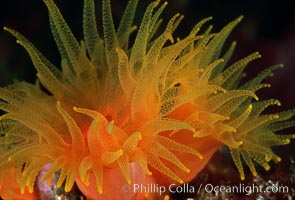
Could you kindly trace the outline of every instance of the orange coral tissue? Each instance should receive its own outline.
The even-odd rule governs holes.
[[[271,105],[280,105],[279,101],[274,99],[259,101],[256,91],[270,86],[261,81],[282,65],[271,66],[244,84],[239,83],[249,62],[260,57],[259,53],[255,52],[229,65],[227,64],[236,46],[234,41],[223,54],[222,47],[231,30],[241,21],[242,17],[235,19],[218,32],[212,33],[211,26],[205,30],[201,27],[212,18],[207,18],[197,23],[186,37],[175,40],[173,34],[183,18],[180,14],[174,15],[161,33],[158,28],[162,22],[160,16],[167,4],[154,1],[148,5],[138,29],[132,24],[138,0],[129,0],[118,27],[114,26],[111,11],[110,0],[102,0],[102,13],[103,35],[97,32],[94,0],[84,0],[83,23],[84,40],[79,43],[73,35],[53,0],[43,0],[48,8],[51,30],[61,56],[61,67],[56,67],[21,34],[9,28],[3,28],[17,38],[17,42],[27,50],[37,71],[38,84],[18,82],[0,89],[0,108],[5,112],[0,118],[0,169],[1,177],[0,194],[4,195],[2,182],[7,179],[4,172],[10,169],[16,170],[11,179],[17,180],[20,190],[18,195],[33,191],[37,176],[45,165],[50,166],[44,175],[42,181],[50,183],[54,174],[58,176],[56,187],[64,187],[65,191],[70,191],[75,182],[88,199],[140,199],[148,197],[135,191],[125,192],[120,189],[125,185],[154,183],[166,186],[173,183],[181,184],[189,181],[199,173],[216,150],[225,144],[229,148],[234,162],[240,174],[241,180],[245,178],[242,161],[249,167],[253,175],[257,175],[254,163],[258,163],[267,170],[270,168],[268,162],[272,160],[276,162],[281,159],[271,150],[271,146],[288,144],[295,135],[289,134],[278,134],[274,132],[295,125],[290,119],[295,115],[294,110],[270,114],[265,114],[264,110]],[[129,41],[131,34],[135,35],[134,41]],[[46,88],[50,94],[41,89],[40,84]]]

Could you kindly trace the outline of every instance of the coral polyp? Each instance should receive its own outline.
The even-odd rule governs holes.
[[[202,28],[212,18],[207,18],[197,23],[186,37],[176,39],[173,34],[183,18],[180,14],[174,15],[161,33],[158,27],[163,23],[160,16],[167,4],[154,1],[148,5],[138,29],[132,23],[139,0],[129,0],[118,27],[114,26],[111,10],[110,0],[102,0],[102,11],[103,37],[97,30],[94,0],[84,0],[83,21],[84,39],[79,43],[71,31],[53,0],[43,0],[48,9],[51,31],[61,56],[60,67],[54,65],[30,42],[23,35],[7,27],[3,28],[17,38],[17,43],[27,49],[37,73],[37,85],[21,81],[0,89],[0,108],[5,112],[0,118],[0,173],[10,169],[15,170],[15,177],[10,177],[18,180],[21,193],[25,194],[28,186],[29,192],[33,192],[36,178],[45,165],[50,165],[42,180],[50,183],[53,175],[58,174],[57,187],[64,187],[65,191],[70,191],[76,181],[81,191],[90,199],[116,199],[119,191],[113,193],[107,192],[112,185],[137,183],[146,184],[154,182],[166,185],[176,182],[180,184],[190,181],[206,164],[216,150],[225,145],[229,148],[234,162],[238,169],[241,179],[245,179],[242,159],[256,177],[256,162],[268,170],[270,160],[277,162],[281,159],[271,150],[272,146],[288,144],[294,134],[275,134],[280,130],[294,126],[292,118],[295,114],[294,110],[277,113],[265,114],[264,110],[271,105],[281,105],[278,100],[259,100],[256,91],[270,86],[262,81],[281,65],[272,66],[245,83],[241,84],[245,68],[251,61],[260,57],[259,53],[255,52],[228,66],[236,45],[234,41],[225,52],[223,46],[229,34],[243,17],[235,19],[218,32],[212,32],[212,27]],[[144,198],[138,194],[128,194],[122,199]],[[108,180],[115,175],[123,177],[121,181],[113,182]],[[4,184],[0,182],[0,194],[5,195],[1,189]],[[19,196],[13,187],[12,192]],[[130,39],[135,34],[135,40]]]

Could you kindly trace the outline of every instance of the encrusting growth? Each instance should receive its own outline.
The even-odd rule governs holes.
[[[61,67],[56,67],[23,36],[14,30],[7,27],[3,28],[17,38],[17,42],[27,50],[37,71],[39,84],[34,85],[26,82],[18,82],[0,89],[0,108],[5,112],[0,119],[0,173],[4,173],[6,169],[13,169],[23,194],[27,185],[31,193],[40,170],[47,164],[51,166],[42,179],[49,182],[54,174],[59,173],[57,188],[64,185],[65,191],[70,191],[75,181],[89,199],[103,197],[107,199],[116,199],[105,192],[108,188],[104,184],[108,178],[108,170],[119,170],[128,185],[134,182],[134,168],[145,176],[139,180],[143,183],[162,181],[166,183],[178,182],[180,184],[191,180],[202,168],[217,149],[223,145],[228,147],[242,179],[245,178],[242,159],[256,177],[256,162],[268,170],[270,160],[277,162],[281,159],[271,150],[271,146],[288,144],[295,134],[283,135],[275,132],[295,125],[291,119],[295,114],[294,110],[271,114],[267,114],[263,111],[270,105],[280,105],[280,101],[272,99],[260,101],[256,95],[256,91],[270,86],[261,82],[282,65],[275,65],[265,70],[244,84],[240,84],[246,66],[253,60],[260,58],[260,54],[256,52],[227,66],[236,46],[236,41],[223,53],[223,44],[234,27],[241,21],[242,17],[235,19],[218,32],[212,34],[212,26],[208,27],[205,31],[201,31],[203,25],[212,19],[207,18],[199,22],[185,38],[175,40],[173,34],[184,16],[177,14],[173,16],[162,33],[157,29],[163,23],[160,16],[167,4],[166,2],[159,6],[160,0],[149,3],[138,30],[132,23],[139,0],[129,0],[117,30],[113,23],[110,0],[102,0],[103,37],[97,30],[93,0],[84,0],[83,21],[84,40],[78,43],[53,0],[43,0],[48,9],[51,31],[61,56]],[[91,194],[81,188],[93,187],[94,182],[98,194]],[[42,91],[40,83],[49,91],[50,95]],[[131,34],[136,34],[134,42],[130,43]],[[0,185],[0,195],[4,194]]]

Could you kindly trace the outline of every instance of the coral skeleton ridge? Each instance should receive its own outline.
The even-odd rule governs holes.
[[[0,109],[4,111],[0,119],[0,176],[0,195],[6,195],[2,188],[8,180],[3,173],[10,169],[15,171],[13,179],[17,180],[22,194],[32,193],[39,173],[45,165],[51,164],[42,181],[49,183],[55,174],[58,174],[57,187],[63,186],[66,191],[70,191],[76,181],[80,189],[94,186],[98,196],[103,195],[107,189],[105,183],[108,178],[108,172],[114,170],[123,177],[123,182],[130,184],[138,181],[143,183],[162,181],[167,184],[174,182],[181,184],[191,180],[205,165],[215,151],[225,144],[229,148],[234,162],[240,174],[241,180],[245,179],[244,164],[250,169],[253,175],[257,176],[256,163],[268,171],[270,161],[278,162],[282,160],[271,150],[272,146],[287,145],[295,134],[279,134],[275,132],[294,126],[294,110],[268,114],[263,110],[272,105],[280,106],[280,101],[273,99],[259,101],[256,91],[271,86],[262,81],[282,65],[275,65],[266,69],[245,83],[240,83],[248,63],[260,57],[259,53],[255,52],[229,65],[229,61],[236,47],[236,41],[224,50],[223,45],[230,33],[243,18],[239,17],[217,32],[212,32],[212,26],[204,27],[212,17],[207,18],[196,24],[186,37],[178,38],[173,34],[183,18],[180,14],[175,14],[165,26],[160,14],[168,4],[153,0],[147,7],[138,28],[133,23],[138,0],[129,0],[118,27],[114,26],[111,10],[110,0],[102,0],[102,28],[97,28],[94,0],[84,0],[83,19],[83,27],[84,39],[79,43],[71,31],[53,0],[43,0],[48,9],[51,31],[61,56],[60,65],[54,65],[29,41],[22,35],[16,31],[7,27],[3,28],[16,38],[18,43],[26,49],[37,72],[38,84],[33,84],[22,81],[0,88]],[[141,180],[135,180],[135,173],[141,173]],[[44,92],[40,86],[45,88],[50,92]],[[86,196],[91,200],[91,195],[85,192]],[[130,41],[130,36],[135,36],[134,41]],[[163,32],[158,28],[164,26]],[[109,195],[104,198],[113,199]]]

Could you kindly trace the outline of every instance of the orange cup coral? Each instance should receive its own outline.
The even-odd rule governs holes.
[[[34,193],[31,194],[28,190],[22,191],[21,193],[20,189],[19,184],[17,180],[16,172],[16,168],[14,167],[10,167],[12,168],[6,168],[1,171],[0,184],[0,190],[1,198],[3,198],[5,200],[38,200],[38,194]]]
[[[154,1],[147,7],[133,44],[129,48],[129,38],[137,29],[132,24],[138,0],[130,0],[117,29],[115,29],[111,12],[110,0],[102,0],[103,38],[97,31],[93,0],[84,0],[83,27],[85,40],[78,43],[53,0],[44,0],[49,12],[51,30],[61,55],[61,68],[56,67],[39,52],[24,36],[13,30],[5,27],[28,52],[37,71],[38,80],[51,94],[44,93],[39,84],[34,85],[24,82],[18,82],[0,89],[0,108],[5,112],[0,119],[1,136],[0,141],[0,170],[3,178],[6,169],[16,168],[16,177],[23,193],[27,186],[32,193],[36,177],[44,165],[51,164],[43,179],[49,183],[53,174],[58,173],[57,187],[64,185],[65,191],[70,191],[75,181],[88,199],[120,199],[143,198],[142,194],[131,193],[123,195],[124,191],[109,192],[111,187],[118,188],[125,184],[143,184],[154,183],[166,185],[176,182],[180,184],[190,181],[206,164],[215,151],[223,145],[227,146],[240,173],[241,179],[245,178],[241,157],[254,175],[258,175],[253,162],[258,163],[268,170],[270,160],[280,161],[279,157],[272,152],[271,146],[288,144],[294,135],[276,135],[276,131],[295,125],[290,120],[294,114],[294,110],[271,114],[262,113],[269,105],[281,105],[276,99],[258,101],[255,91],[270,86],[261,82],[281,65],[276,65],[265,70],[244,84],[240,84],[244,69],[249,62],[261,56],[256,52],[228,66],[226,66],[235,48],[235,41],[223,55],[222,47],[229,34],[242,18],[238,18],[227,25],[219,32],[211,34],[211,26],[202,32],[201,27],[212,18],[205,19],[198,23],[185,38],[174,41],[173,33],[184,16],[177,14],[172,17],[163,32],[159,32],[158,28],[162,22],[160,15],[168,3],[158,6],[160,1]],[[116,181],[111,181],[116,174],[120,178]]]

